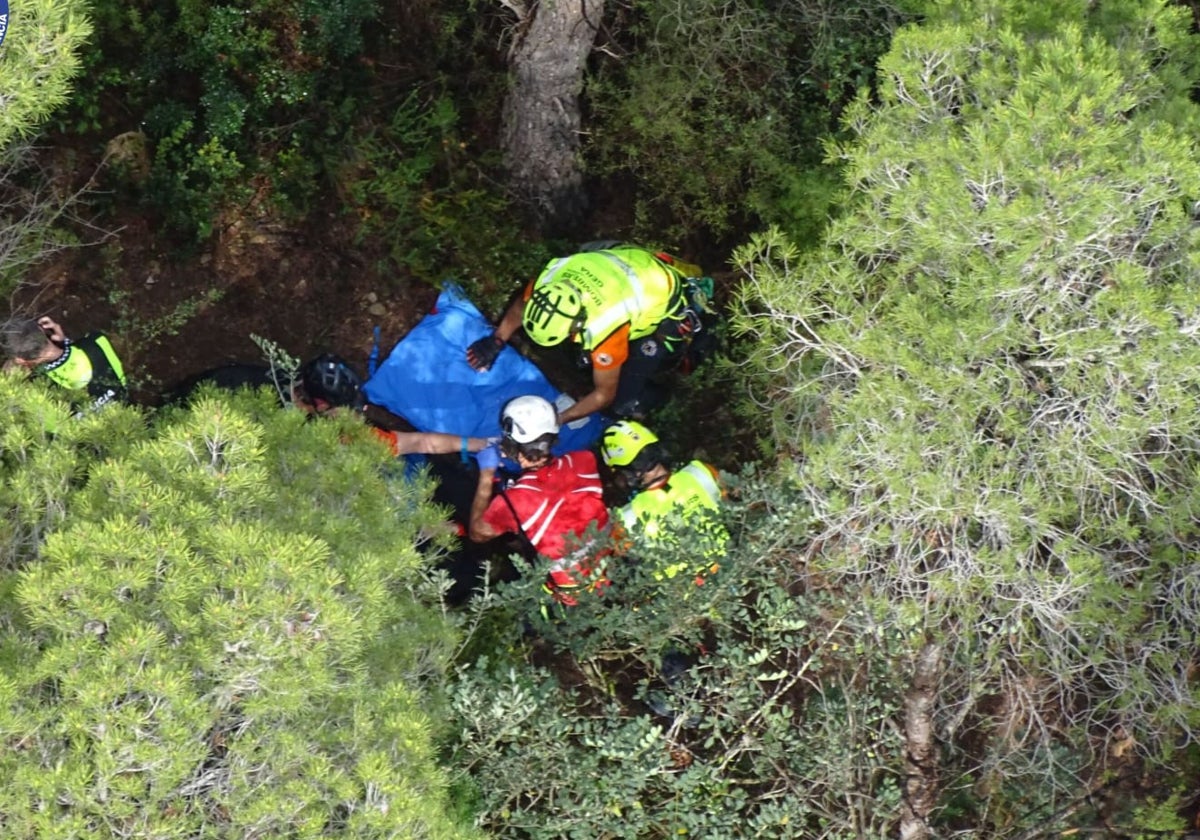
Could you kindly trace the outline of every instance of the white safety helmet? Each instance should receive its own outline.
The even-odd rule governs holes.
[[[559,428],[556,409],[549,401],[541,397],[531,395],[514,398],[505,405],[501,414],[501,426],[505,436],[519,444],[527,444],[535,442],[547,435],[557,435]]]

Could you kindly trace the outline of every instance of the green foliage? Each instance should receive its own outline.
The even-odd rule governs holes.
[[[485,609],[500,615],[492,655],[463,666],[452,692],[458,736],[453,759],[471,776],[482,804],[482,825],[498,837],[836,837],[887,836],[894,817],[902,758],[896,722],[909,638],[853,602],[804,589],[788,557],[807,531],[807,510],[793,489],[747,475],[735,483],[741,502],[728,511],[734,544],[717,575],[700,588],[686,575],[658,581],[652,570],[689,559],[696,534],[661,544],[652,556],[636,541],[630,555],[644,560],[610,559],[613,587],[605,594],[544,620],[539,611],[538,574],[531,570],[517,584],[502,588]],[[668,681],[662,676],[663,655],[670,652],[691,662],[685,673]],[[524,622],[533,638],[515,636]]]
[[[1200,316],[1195,274],[1199,250],[1192,203],[1200,192],[1195,106],[1185,97],[1196,76],[1186,11],[1161,3],[1106,4],[1103,15],[1083,3],[981,3],[946,4],[930,24],[902,31],[882,61],[878,103],[861,96],[846,114],[855,138],[830,149],[845,168],[851,209],[830,226],[826,247],[807,258],[777,230],[755,238],[737,257],[747,274],[735,325],[758,345],[750,359],[761,403],[773,405],[780,446],[806,456],[793,470],[820,521],[814,563],[834,584],[866,582],[880,603],[920,610],[921,623],[947,647],[949,680],[941,687],[939,720],[954,740],[945,760],[965,779],[990,779],[974,789],[988,834],[1022,832],[1018,806],[1034,788],[1059,803],[1077,791],[1093,737],[1120,725],[1147,755],[1170,762],[1176,745],[1196,737],[1195,690],[1186,668],[1195,644],[1195,578],[1198,416],[1200,353],[1192,334]]]
[[[365,85],[365,68],[352,59],[363,47],[363,27],[376,16],[375,0],[262,0],[248,6],[203,0],[178,0],[169,4],[104,1],[96,4],[97,37],[74,112],[65,119],[63,127],[91,131],[114,124],[105,104],[118,99],[134,122],[143,124],[155,148],[145,195],[172,228],[206,239],[220,210],[230,203],[244,202],[259,189],[281,196],[292,211],[307,212],[318,182],[355,115],[355,91]]]
[[[86,4],[77,1],[10,3],[0,53],[0,257],[0,294],[8,295],[23,278],[30,265],[66,244],[66,238],[55,222],[68,213],[76,197],[64,194],[37,165],[32,149],[25,143],[67,99],[80,64],[78,54],[92,31]]]
[[[628,177],[637,213],[632,238],[664,237],[677,242],[689,233],[727,234],[748,217],[816,229],[823,225],[829,206],[819,173],[810,178],[795,172],[820,169],[820,138],[834,129],[837,113],[857,88],[870,82],[876,57],[886,49],[892,30],[906,17],[901,5],[883,0],[856,0],[850,3],[807,0],[773,3],[716,0],[685,4],[656,2],[638,4],[626,29],[633,42],[620,62],[602,63],[587,86],[592,122],[586,152],[593,173]]]
[[[747,400],[733,397],[746,391],[742,367],[747,350],[731,338],[726,321],[722,320],[707,326],[717,340],[717,349],[696,369],[685,375],[673,374],[659,383],[669,394],[669,400],[651,412],[645,423],[656,432],[672,460],[682,462],[697,458],[728,472],[738,473],[748,461],[759,460],[761,447],[766,446],[765,457],[774,457],[773,445],[763,439],[771,434],[770,414]]]
[[[151,203],[160,209],[168,225],[176,230],[193,232],[197,239],[206,239],[213,233],[212,225],[222,201],[245,201],[251,195],[246,180],[240,178],[246,167],[236,154],[215,137],[197,138],[195,121],[185,115],[185,110],[172,104],[148,115],[146,124],[157,141],[147,188]]]
[[[192,410],[167,412],[151,423],[132,409],[115,406],[74,421],[43,387],[10,377],[0,378],[0,397],[9,419],[0,446],[6,512],[0,610],[6,628],[0,648],[0,729],[9,747],[1,756],[0,810],[10,837],[216,836],[465,837],[472,831],[445,816],[445,783],[434,762],[431,720],[420,686],[444,666],[450,640],[444,622],[403,595],[403,581],[418,572],[420,532],[440,517],[427,503],[428,487],[382,478],[383,450],[354,418],[309,424],[300,412],[282,411],[266,391],[228,399],[202,398]],[[48,418],[59,431],[47,436]]]
[[[270,370],[272,380],[276,383],[293,383],[298,380],[301,363],[300,359],[293,356],[278,344],[270,339],[251,333],[250,338],[259,348]],[[293,396],[291,388],[278,387],[277,396],[282,405],[292,405]]]
[[[386,263],[379,268],[388,275],[400,268],[436,286],[449,278],[461,283],[475,301],[500,305],[512,289],[514,277],[530,276],[551,257],[544,246],[523,242],[506,198],[487,177],[459,131],[460,116],[451,100],[444,95],[427,102],[415,90],[395,110],[388,125],[369,129],[354,139],[355,159],[342,176],[346,190],[362,222],[360,236],[378,238],[390,245]]]
[[[67,101],[72,81],[80,66],[78,52],[91,33],[92,28],[87,13],[87,4],[78,0],[35,0],[10,4],[5,37],[0,48],[0,137],[0,149],[17,140],[31,136],[44,120]]]
[[[825,228],[841,209],[839,201],[843,194],[840,173],[833,167],[809,163],[793,168],[781,162],[770,178],[760,179],[751,187],[749,205],[760,208],[758,215],[772,224],[784,227],[797,243],[818,243]]]
[[[221,289],[209,289],[191,296],[179,302],[169,311],[157,317],[145,319],[133,308],[129,292],[118,289],[111,289],[107,300],[119,313],[114,321],[113,332],[122,336],[124,341],[133,346],[144,346],[160,343],[163,338],[178,336],[181,329],[199,313],[224,297]]]
[[[1135,808],[1133,813],[1134,825],[1136,832],[1132,835],[1135,840],[1152,840],[1159,837],[1184,835],[1188,829],[1188,821],[1180,814],[1183,804],[1183,795],[1181,791],[1176,791],[1161,801],[1150,796],[1145,803]]]

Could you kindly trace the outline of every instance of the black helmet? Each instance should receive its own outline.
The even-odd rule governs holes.
[[[363,381],[344,359],[335,354],[327,353],[308,361],[300,370],[300,382],[304,396],[308,401],[321,400],[333,407],[350,407],[360,410],[365,404],[365,397],[362,392]]]

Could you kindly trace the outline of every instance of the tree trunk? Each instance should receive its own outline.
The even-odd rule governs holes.
[[[600,25],[605,0],[536,0],[528,4],[514,0],[501,0],[519,16],[517,37],[508,56],[514,82],[504,105],[503,147],[512,190],[530,209],[543,232],[553,234],[569,231],[581,222],[587,207],[579,158],[581,117],[578,105],[585,65]]]
[[[934,730],[933,714],[941,668],[941,646],[927,643],[918,654],[910,687],[905,698],[904,734],[905,738],[905,781],[901,809],[900,832],[901,840],[924,840],[930,836],[928,818],[937,801],[938,787],[938,756]]]

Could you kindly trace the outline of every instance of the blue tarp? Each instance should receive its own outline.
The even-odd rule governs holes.
[[[493,327],[457,287],[447,287],[439,296],[434,312],[428,315],[399,342],[363,388],[369,401],[404,418],[419,430],[482,437],[500,436],[499,414],[505,402],[520,395],[538,395],[558,404],[563,396],[533,363],[506,345],[489,371],[477,372],[466,361],[466,347],[475,340],[491,333]],[[606,423],[604,417],[593,415],[561,428],[556,454],[587,448],[598,439]]]

